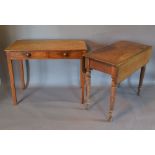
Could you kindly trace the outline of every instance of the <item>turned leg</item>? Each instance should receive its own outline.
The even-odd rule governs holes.
[[[112,119],[112,115],[114,108],[115,99],[116,93],[117,83],[116,85],[115,79],[112,79],[111,93],[110,100],[109,108],[109,112],[108,116],[107,121],[111,121]]]
[[[12,96],[13,104],[16,105],[17,103],[16,91],[15,86],[14,75],[13,71],[13,67],[12,60],[8,58],[7,59],[8,64],[8,68],[10,79],[10,83]]]
[[[86,93],[87,91],[86,100],[86,107],[87,109],[90,103],[90,94],[91,80],[91,73],[89,69],[87,69],[86,76]]]
[[[19,60],[20,74],[21,88],[24,89],[25,89],[25,85],[24,76],[24,69],[23,60]]]
[[[80,79],[81,93],[81,103],[84,104],[84,91],[85,85],[84,87],[85,83],[85,73],[83,71],[83,59],[81,59],[80,62]]]
[[[139,96],[140,94],[141,89],[143,82],[144,77],[146,68],[146,66],[143,66],[141,69],[139,83],[137,95]]]

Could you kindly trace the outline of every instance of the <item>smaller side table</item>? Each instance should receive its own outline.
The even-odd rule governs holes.
[[[89,102],[90,94],[90,78],[91,78],[90,74],[91,69],[94,69],[111,75],[112,80],[111,89],[111,93],[109,107],[109,111],[107,119],[107,121],[111,121],[112,119],[112,114],[114,107],[116,91],[117,85],[122,81],[129,77],[130,75],[136,71],[141,68],[140,78],[139,83],[137,94],[140,95],[140,92],[142,85],[145,72],[146,66],[150,58],[152,50],[152,47],[150,46],[132,42],[126,41],[120,41],[108,46],[104,48],[94,52],[85,54],[86,62],[86,91],[87,97],[86,95],[87,103],[86,101],[87,106],[91,103]]]

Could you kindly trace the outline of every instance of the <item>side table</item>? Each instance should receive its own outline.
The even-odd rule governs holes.
[[[80,71],[81,91],[81,103],[83,103],[84,99],[84,75],[82,71],[82,66],[83,56],[87,51],[87,47],[85,41],[81,40],[17,40],[11,45],[7,48],[5,50],[7,58],[9,73],[10,79],[10,83],[12,96],[13,104],[16,105],[17,103],[16,91],[15,86],[13,68],[13,64],[11,63],[15,60],[18,60],[20,65],[20,71],[21,87],[23,88],[25,87],[24,76],[24,72],[23,61],[25,60],[38,59],[38,60],[45,59],[79,59],[80,61]]]
[[[105,48],[89,53],[85,54],[86,62],[86,81],[87,107],[90,103],[89,99],[90,97],[90,80],[91,76],[90,74],[92,69],[100,71],[111,75],[112,80],[111,89],[111,93],[109,106],[109,110],[107,120],[111,121],[112,117],[112,113],[114,108],[115,98],[117,85],[122,81],[129,77],[130,75],[136,71],[141,68],[140,78],[139,83],[137,94],[140,95],[140,92],[142,85],[145,72],[146,65],[151,57],[152,47],[147,45],[137,43],[128,41],[119,41],[115,43],[105,47]]]

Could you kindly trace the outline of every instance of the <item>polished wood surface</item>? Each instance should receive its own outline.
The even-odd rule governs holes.
[[[145,45],[137,43],[126,41],[121,41],[117,42],[108,46],[108,45],[103,48],[99,50],[94,51],[91,53],[86,54],[85,56],[93,59],[94,60],[100,61],[111,65],[118,66],[122,65],[124,62],[125,64],[128,59],[131,59],[138,54],[141,53],[147,49],[150,49],[150,46]]]
[[[112,81],[111,89],[111,93],[109,105],[109,114],[107,120],[110,121],[112,120],[112,112],[114,108],[116,90],[118,85],[124,80],[130,76],[130,75],[136,71],[141,68],[140,81],[139,80],[138,93],[136,94],[140,95],[140,91],[142,86],[145,70],[145,67],[149,60],[151,56],[152,51],[152,47],[147,45],[142,44],[128,41],[119,41],[115,43],[107,46],[94,52],[89,53],[85,54],[86,59],[85,62],[86,69],[83,71],[86,71],[86,90],[88,91],[87,96],[87,104],[89,104],[90,92],[90,71],[92,69],[98,70],[108,74],[111,75]]]
[[[26,51],[24,52],[31,51],[72,51],[83,50],[87,50],[87,45],[86,47],[85,41],[79,40],[18,40],[5,49],[5,51],[13,52],[17,52],[17,51],[21,52]]]
[[[12,95],[13,102],[16,106],[17,102],[16,92],[14,78],[12,61],[14,60],[18,60],[20,68],[21,89],[25,89],[24,70],[23,60],[40,59],[79,59],[80,61],[80,76],[81,96],[81,103],[84,103],[84,95],[83,97],[84,91],[85,77],[83,71],[82,73],[83,67],[83,56],[87,51],[87,47],[85,41],[79,40],[17,40],[7,48],[5,50],[8,61],[8,66],[10,78],[10,82]]]

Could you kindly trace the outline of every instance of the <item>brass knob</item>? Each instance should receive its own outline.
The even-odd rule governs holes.
[[[31,57],[31,53],[27,52],[24,54],[28,57]]]
[[[64,56],[68,56],[68,53],[66,52],[63,53]]]

